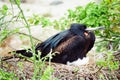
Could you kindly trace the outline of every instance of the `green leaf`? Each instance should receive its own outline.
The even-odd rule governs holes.
[[[34,19],[33,18],[29,18],[28,21],[31,25],[32,24],[34,23]]]
[[[8,10],[8,9],[7,5],[3,5],[2,8],[4,10]]]
[[[77,17],[81,20],[85,18],[86,16],[86,12],[87,11],[84,10],[80,11],[80,12],[78,16],[80,17]]]
[[[5,15],[6,15],[6,14],[8,10],[8,9],[7,5],[3,5],[2,8],[2,14]]]
[[[38,25],[40,22],[39,20],[35,20],[34,25]]]
[[[53,70],[51,66],[48,66],[44,72],[44,73],[41,78],[41,80],[51,80],[52,79],[51,74],[54,70]]]
[[[20,5],[20,0],[15,0],[16,2],[16,4]]]
[[[75,15],[73,10],[68,10],[69,16],[68,14],[68,18],[71,18],[76,17],[76,13]]]

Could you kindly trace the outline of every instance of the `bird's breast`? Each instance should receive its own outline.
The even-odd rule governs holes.
[[[83,59],[78,58],[78,59],[72,62],[69,62],[68,60],[67,65],[73,65],[78,66],[88,64],[89,60],[89,57],[83,57]]]

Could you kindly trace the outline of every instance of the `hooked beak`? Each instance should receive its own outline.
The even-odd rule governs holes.
[[[102,26],[100,27],[92,28],[88,28],[84,30],[91,31],[100,30],[104,30],[106,28]]]

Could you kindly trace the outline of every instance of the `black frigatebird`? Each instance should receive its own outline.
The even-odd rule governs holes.
[[[103,29],[103,27],[92,28],[91,30],[91,28],[87,28],[86,25],[76,23],[72,23],[74,24],[71,24],[70,29],[63,31],[49,38],[43,42],[42,43],[38,43],[35,48],[36,53],[37,55],[39,50],[41,52],[41,56],[40,56],[41,58],[46,56],[49,52],[50,54],[50,52],[52,48],[52,53],[55,53],[54,57],[53,55],[51,61],[57,63],[78,65],[81,64],[81,62],[78,62],[78,64],[74,61],[85,59],[83,58],[85,58],[87,53],[91,50],[94,45],[95,41],[95,34],[91,31],[94,30]],[[24,50],[18,50],[14,52],[19,53],[23,55],[28,57],[32,57],[33,56],[32,52]]]

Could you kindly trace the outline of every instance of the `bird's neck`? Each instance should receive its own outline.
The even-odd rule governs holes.
[[[88,36],[88,32],[84,32],[84,35],[87,36]]]

